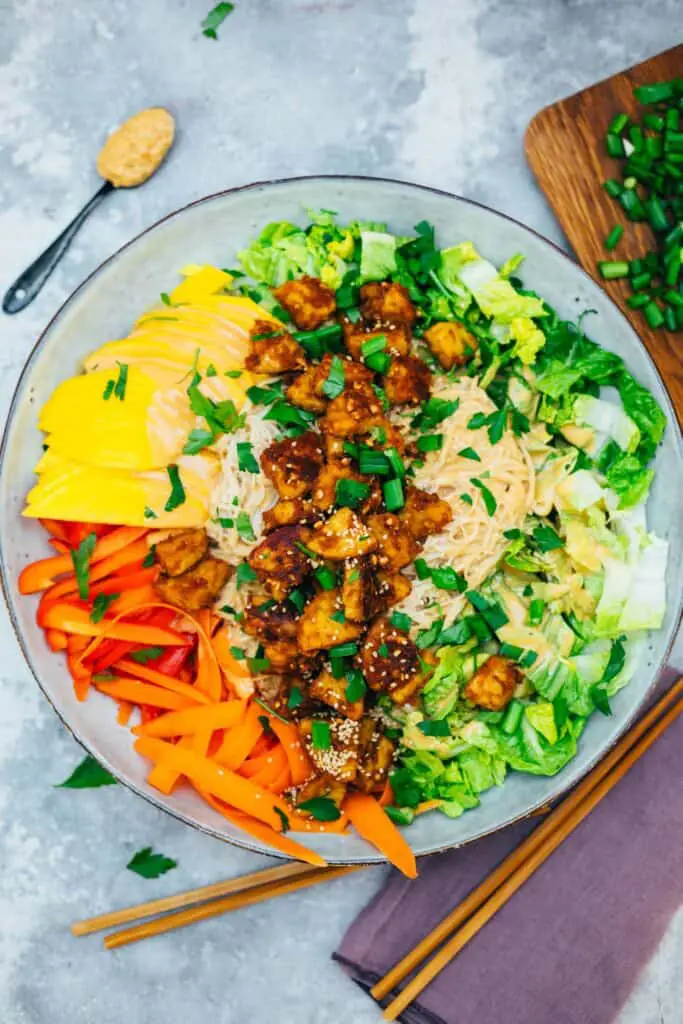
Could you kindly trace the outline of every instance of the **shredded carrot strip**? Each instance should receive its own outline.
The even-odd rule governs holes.
[[[127,725],[130,719],[134,707],[132,703],[122,700],[118,701],[117,723],[123,726]]]
[[[289,769],[286,754],[282,748],[278,746],[270,756],[270,763],[266,762],[255,775],[251,776],[252,780],[255,784],[263,786],[274,791],[274,784],[280,781],[285,772],[289,777]]]
[[[112,619],[103,618],[100,623],[93,623],[87,610],[72,605],[59,603],[48,606],[44,611],[40,623],[43,628],[56,628],[65,632],[87,637],[94,637],[98,642],[105,638],[134,642],[146,646],[185,646],[188,642],[188,638],[179,633],[166,629],[138,623],[127,623],[119,621],[119,617]],[[88,655],[97,644],[93,643],[85,650],[84,657]]]
[[[51,650],[55,652],[65,650],[67,647],[67,636],[63,631],[54,629],[47,629],[45,632],[46,640]]]
[[[113,664],[114,671],[154,684],[163,688],[185,696],[200,704],[210,704],[209,698],[194,685],[186,683],[179,679],[160,672],[145,665],[140,664],[131,659],[123,658]]]
[[[277,831],[282,830],[282,820],[276,812],[276,808],[287,814],[287,807],[278,797],[255,785],[250,781],[218,765],[213,761],[190,750],[183,749],[180,744],[174,745],[161,740],[144,737],[136,740],[135,747],[137,752],[160,764],[164,764],[181,774],[187,776],[193,783],[232,806],[268,824]]]
[[[263,726],[259,719],[261,712],[260,706],[250,703],[240,723],[226,733],[220,747],[214,756],[214,760],[221,765],[233,771],[237,769],[246,759],[263,732]]]
[[[135,735],[150,736],[158,738],[170,738],[210,730],[227,729],[237,725],[244,713],[244,702],[232,701],[206,705],[164,715],[145,725],[138,726],[133,731]]]
[[[313,767],[302,745],[297,728],[292,724],[285,722],[270,714],[268,718],[272,730],[282,744],[287,754],[293,785],[298,786],[307,780],[313,773]]]
[[[156,687],[150,684],[128,679],[119,678],[106,682],[99,682],[95,684],[98,690],[112,697],[125,700],[138,705],[143,705],[170,710],[179,710],[193,706],[192,701],[189,697]]]
[[[64,554],[40,560],[25,567],[20,575],[18,585],[20,593],[28,594],[47,589],[57,577],[73,571],[73,562],[70,554]],[[120,527],[96,542],[90,561],[92,565],[128,546],[147,532],[146,528]]]
[[[393,864],[409,878],[416,878],[417,868],[414,854],[401,833],[375,799],[368,795],[358,792],[347,794],[344,804],[344,809],[352,823],[361,836],[376,847]]]

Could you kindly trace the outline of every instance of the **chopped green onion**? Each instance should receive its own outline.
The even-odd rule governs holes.
[[[603,279],[610,280],[627,277],[629,273],[629,264],[625,261],[598,261],[598,268]]]
[[[528,613],[528,622],[532,625],[539,625],[543,618],[545,611],[545,602],[541,599],[533,599],[530,603]]]
[[[418,438],[416,443],[417,449],[421,452],[426,453],[440,450],[443,445],[443,434],[431,434],[427,435],[423,435]]]
[[[314,576],[323,590],[328,591],[334,589],[337,583],[336,575],[335,572],[326,566],[321,566],[314,570]]]
[[[329,656],[332,658],[337,658],[350,657],[358,653],[358,644],[354,641],[348,641],[329,649]]]
[[[524,706],[520,700],[513,699],[508,706],[506,710],[505,715],[501,723],[501,730],[505,733],[509,735],[513,734],[517,729],[520,724],[524,710]]]
[[[620,113],[614,117],[608,128],[608,132],[611,134],[620,135],[629,123],[629,116],[625,113]]]
[[[387,339],[386,335],[382,334],[368,340],[361,345],[361,353],[364,359],[386,349],[387,343]]]
[[[313,747],[318,750],[328,750],[331,745],[331,741],[330,726],[328,722],[317,720],[313,720],[311,724],[311,738]]]
[[[238,461],[238,470],[257,475],[260,471],[260,467],[253,454],[253,446],[251,442],[238,442],[236,446]]]
[[[378,475],[387,476],[390,472],[390,464],[386,455],[382,452],[375,449],[365,447],[360,451],[358,460],[360,472],[365,475]]]
[[[401,457],[395,447],[391,446],[385,450],[385,454],[388,461],[395,476],[401,478],[405,476],[405,466]]]
[[[415,559],[414,564],[415,570],[419,580],[423,580],[431,577],[431,570],[424,558],[419,558]]]
[[[624,232],[623,226],[617,224],[610,231],[605,240],[604,244],[607,251],[612,251],[616,246],[622,237]]]
[[[400,479],[393,479],[382,484],[385,505],[388,512],[393,512],[403,507],[404,503],[404,498],[402,484]]]
[[[379,352],[366,357],[365,362],[367,366],[376,372],[382,374],[386,374],[390,367],[392,360],[390,355],[385,352]]]
[[[664,316],[660,308],[654,300],[651,300],[643,309],[644,314],[649,326],[654,329],[658,328],[664,324]]]

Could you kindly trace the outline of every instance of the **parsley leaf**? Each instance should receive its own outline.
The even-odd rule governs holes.
[[[252,542],[256,540],[256,537],[249,515],[244,511],[238,513],[235,523],[236,529],[238,534],[243,540]]]
[[[246,583],[254,582],[257,578],[257,574],[256,573],[247,562],[242,562],[237,566],[236,573],[236,579],[237,589],[239,589]]]
[[[178,467],[175,463],[167,466],[167,471],[171,486],[171,493],[165,505],[165,511],[170,513],[186,502],[186,494],[180,476]]]
[[[154,519],[158,518],[157,514],[153,510],[147,506],[145,506],[144,513],[144,519]]]
[[[497,508],[497,502],[493,494],[480,479],[475,478],[471,478],[470,482],[479,489],[487,512],[489,516],[493,516]]]
[[[335,503],[339,506],[355,509],[367,498],[370,492],[370,486],[369,484],[351,479],[342,478],[337,481],[335,491]]]
[[[136,852],[127,865],[127,868],[144,878],[149,879],[155,879],[159,877],[177,866],[177,862],[169,858],[162,854],[154,853],[152,847],[147,847]]]
[[[547,552],[564,547],[564,542],[555,531],[548,525],[541,524],[533,529],[533,538],[541,552]]]
[[[95,598],[92,609],[90,614],[90,618],[93,623],[99,623],[106,613],[111,604],[121,596],[119,592],[110,594],[100,593]]]
[[[479,429],[487,425],[488,421],[488,415],[482,412],[476,412],[470,419],[467,424],[467,428],[471,430]]]
[[[297,805],[297,809],[305,811],[309,814],[316,820],[323,822],[330,822],[338,820],[341,816],[341,813],[331,798],[323,796],[314,797]]]
[[[208,430],[200,428],[195,428],[189,434],[188,439],[183,448],[183,454],[192,455],[196,454],[214,442],[215,438],[214,434]]]
[[[330,369],[327,377],[322,385],[322,393],[331,400],[340,395],[344,389],[345,383],[345,374],[344,365],[340,357],[336,355],[332,357]]]
[[[64,782],[59,784],[54,788],[67,788],[71,789],[92,788],[116,784],[117,780],[98,762],[88,754]]]
[[[147,646],[135,651],[130,652],[128,657],[140,664],[145,664],[150,661],[158,659],[164,652],[164,648],[160,646]]]
[[[612,714],[609,698],[605,690],[598,684],[595,684],[589,689],[590,696],[595,706],[603,715],[608,716]]]
[[[624,638],[620,637],[614,641],[611,648],[610,655],[604,674],[602,681],[603,684],[608,683],[622,671],[625,660],[625,655]]]
[[[474,449],[470,447],[466,447],[459,451],[457,454],[461,457],[475,461],[481,462],[481,459],[479,455]]]
[[[497,444],[502,438],[506,426],[507,418],[507,411],[505,407],[493,413],[488,418],[488,435],[490,443],[493,445]]]
[[[259,474],[260,468],[258,463],[253,453],[253,445],[249,442],[238,442],[236,446],[238,459],[238,467],[240,471],[247,472],[253,474]]]
[[[425,720],[417,723],[418,728],[425,736],[438,737],[447,737],[451,735],[450,729],[447,719],[441,720]]]
[[[79,597],[83,600],[88,599],[89,589],[89,571],[90,559],[92,555],[96,544],[97,538],[96,534],[93,532],[86,536],[76,549],[71,550],[71,557],[78,586]]]
[[[149,568],[155,566],[155,559],[156,545],[152,545],[148,553],[145,557],[142,563],[142,568]]]

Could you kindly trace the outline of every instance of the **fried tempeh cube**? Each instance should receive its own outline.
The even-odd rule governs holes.
[[[163,540],[158,542],[154,546],[154,553],[163,573],[173,577],[178,576],[195,566],[206,555],[208,548],[208,537],[203,527],[175,532]]]
[[[285,639],[295,639],[297,635],[297,625],[298,613],[295,608],[290,602],[274,603],[270,599],[257,604],[249,604],[240,623],[242,629],[247,635],[254,636],[263,642],[274,642]]]
[[[424,332],[424,339],[442,367],[447,371],[456,366],[464,366],[476,352],[478,347],[477,339],[464,325],[456,321],[436,322]]]
[[[366,520],[366,524],[369,530],[376,539],[378,546],[375,556],[376,563],[380,569],[387,571],[397,571],[411,563],[417,555],[418,546],[411,532],[398,516],[392,513],[385,513],[369,516]]]
[[[465,687],[464,694],[467,699],[478,706],[494,711],[502,710],[508,705],[512,698],[516,687],[522,680],[522,675],[516,664],[508,658],[497,655],[493,655],[476,671]]]
[[[395,751],[395,744],[383,734],[379,723],[376,719],[366,716],[361,720],[359,741],[360,749],[358,773],[354,785],[361,791],[367,793],[379,793],[384,789],[392,764]]]
[[[377,601],[377,612],[384,611],[403,600],[410,594],[412,587],[410,580],[400,572],[394,573],[385,573],[379,572],[377,578],[378,582],[377,589],[378,596]]]
[[[296,376],[286,390],[286,397],[293,404],[308,411],[315,413],[323,413],[327,404],[326,399],[318,392],[319,366],[315,365],[310,365],[300,374]]]
[[[303,370],[307,365],[304,350],[287,331],[277,328],[271,321],[256,321],[251,331],[250,350],[245,361],[246,368],[251,371],[270,375],[299,370]]]
[[[274,506],[263,513],[264,529],[270,531],[280,526],[286,525],[303,524],[311,525],[321,517],[321,513],[314,507],[310,499],[295,498],[297,499],[282,499]]]
[[[373,690],[387,693],[395,703],[401,704],[406,702],[425,681],[420,666],[418,649],[406,633],[396,628],[385,618],[378,618],[373,624],[361,647],[360,655],[361,667],[367,683]]]
[[[330,510],[336,503],[336,490],[338,482],[343,479],[352,480],[363,483],[370,483],[369,479],[358,472],[353,468],[349,459],[329,462],[320,470],[313,489],[313,503],[316,508],[322,510]]]
[[[407,527],[416,540],[421,541],[431,534],[440,532],[453,519],[453,511],[449,503],[441,499],[437,495],[409,485],[407,491],[405,504],[398,516]]]
[[[306,750],[314,765],[318,770],[341,782],[350,782],[355,779],[358,768],[359,742],[359,727],[357,722],[347,718],[311,718],[301,720],[298,725],[299,731]],[[313,722],[319,722],[327,724],[329,731],[329,746],[322,748],[315,744]]]
[[[297,328],[301,330],[314,330],[321,326],[334,312],[336,308],[335,292],[316,278],[304,276],[299,279],[288,281],[274,290],[274,295],[283,308],[288,312]]]
[[[360,517],[352,509],[344,507],[338,510],[326,522],[317,524],[305,534],[305,542],[311,550],[325,558],[333,560],[341,560],[367,554],[375,550],[377,543],[376,539],[372,536]]]
[[[278,602],[283,601],[292,589],[300,584],[311,569],[311,561],[298,545],[302,543],[304,527],[296,526],[284,526],[277,529],[271,533],[250,552],[247,561],[268,593]]]
[[[346,792],[346,785],[327,775],[323,774],[315,777],[305,783],[297,793],[295,803],[298,813],[307,817],[312,817],[311,813],[299,806],[310,800],[319,797],[325,797],[331,800],[337,808],[341,808]]]
[[[262,453],[260,461],[264,472],[274,484],[281,498],[289,499],[303,497],[310,492],[324,462],[324,454],[321,436],[313,431],[308,431],[296,437],[288,438],[273,443]]]
[[[420,359],[414,356],[404,356],[392,359],[391,364],[384,378],[384,387],[389,402],[394,405],[416,404],[427,400],[429,396],[432,376],[428,366]]]
[[[377,325],[361,321],[354,323],[346,317],[341,322],[345,345],[347,350],[354,360],[360,362],[363,358],[362,345],[379,337],[385,337],[387,346],[382,350],[393,356],[401,356],[409,354],[411,336],[409,326],[404,323],[381,323]]]
[[[369,432],[372,427],[381,425],[384,421],[382,406],[370,382],[361,380],[348,383],[341,394],[330,401],[325,415],[320,421],[320,427],[326,433],[341,437],[346,437]]]
[[[305,653],[331,648],[343,643],[357,639],[361,632],[361,625],[348,620],[340,621],[343,613],[343,607],[340,590],[335,588],[318,594],[306,605],[298,623],[297,637],[300,650]]]
[[[385,281],[383,282],[370,282],[362,286],[360,290],[360,306],[362,316],[368,321],[391,322],[401,321],[411,326],[416,321],[417,311],[411,300],[407,289],[398,283]]]
[[[308,690],[309,697],[326,704],[341,715],[356,721],[361,719],[364,709],[364,702],[362,698],[354,702],[349,702],[346,697],[347,679],[343,676],[337,680],[329,670],[323,670],[317,678],[310,683]]]
[[[233,571],[227,563],[211,556],[204,558],[191,569],[180,575],[172,577],[162,576],[154,583],[155,588],[164,600],[192,612],[212,605]]]
[[[346,618],[356,622],[364,622],[370,619],[376,612],[378,608],[378,583],[375,569],[370,556],[360,558],[350,558],[345,561],[342,588],[342,599]]]

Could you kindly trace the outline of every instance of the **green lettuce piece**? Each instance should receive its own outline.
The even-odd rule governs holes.
[[[438,720],[445,718],[453,712],[461,695],[463,686],[490,655],[486,654],[465,654],[455,646],[444,646],[438,652],[439,664],[422,691],[422,700],[427,718]]]
[[[276,288],[290,277],[305,274],[320,276],[320,270],[326,259],[326,254],[323,246],[307,236],[302,229],[286,221],[270,223],[249,247],[238,254],[238,260],[244,271],[255,280]]]
[[[524,714],[535,730],[543,736],[551,746],[558,741],[558,732],[552,703],[546,702],[541,702],[529,705],[525,709]]]
[[[525,317],[515,317],[510,324],[510,337],[515,343],[511,353],[526,365],[533,365],[538,353],[545,343],[545,336],[532,319]]]
[[[524,261],[525,257],[522,253],[516,253],[502,264],[499,270],[499,275],[503,278],[508,278],[513,275],[514,275]]]
[[[603,589],[596,609],[595,620],[596,636],[608,637],[618,635],[624,628],[620,624],[623,609],[631,589],[633,573],[633,566],[627,563],[612,557],[606,560],[604,570]]]
[[[549,743],[533,726],[525,714],[522,719],[521,727],[511,735],[506,733],[498,726],[487,727],[488,736],[485,741],[486,745],[493,744],[497,757],[506,762],[509,767],[518,771],[536,775],[551,776],[556,774],[576,755],[577,741],[584,726],[584,720],[580,718],[569,719],[565,726],[564,734],[554,743]],[[482,740],[476,736],[473,741],[477,746]]]
[[[640,430],[634,421],[621,409],[617,405],[591,395],[582,394],[577,396],[573,406],[574,420],[577,424],[589,426],[596,431],[612,438],[621,450],[631,453],[637,448],[640,441]]]
[[[536,389],[551,399],[559,399],[568,394],[572,387],[578,383],[582,376],[581,372],[570,365],[566,364],[559,359],[551,359],[537,375],[535,383]],[[554,417],[549,420],[554,423]]]
[[[508,280],[502,277],[494,265],[480,257],[471,242],[465,242],[442,251],[439,278],[447,289],[455,291],[457,285],[464,285],[472,294],[478,306],[484,314],[500,324],[508,324],[516,318],[530,318],[544,316],[547,311],[542,301],[536,297],[519,294]]]
[[[639,428],[643,436],[649,439],[652,445],[656,446],[661,440],[666,428],[666,417],[663,411],[649,391],[635,380],[631,375],[624,371],[620,376],[617,382],[617,387],[625,411]]]
[[[616,493],[619,499],[618,508],[625,509],[642,504],[646,501],[654,475],[654,471],[643,466],[636,454],[619,453],[606,471],[606,478],[608,486]]]
[[[384,232],[365,230],[361,232],[361,250],[360,273],[361,281],[383,280],[395,273],[397,269],[396,254],[397,240],[395,236]]]
[[[457,762],[460,770],[471,791],[476,794],[480,793],[491,788],[495,785],[501,785],[505,774],[505,764],[502,759],[493,757],[486,752],[472,747],[457,756]]]
[[[629,589],[622,604],[615,632],[628,632],[661,628],[664,619],[666,608],[666,572],[668,556],[668,542],[650,534],[647,538],[631,576]]]
[[[591,696],[592,687],[603,680],[610,656],[611,644],[606,638],[587,644],[580,653],[571,658],[571,664],[574,671],[563,687],[561,693],[571,713],[585,717],[589,716],[595,709],[595,705]]]

